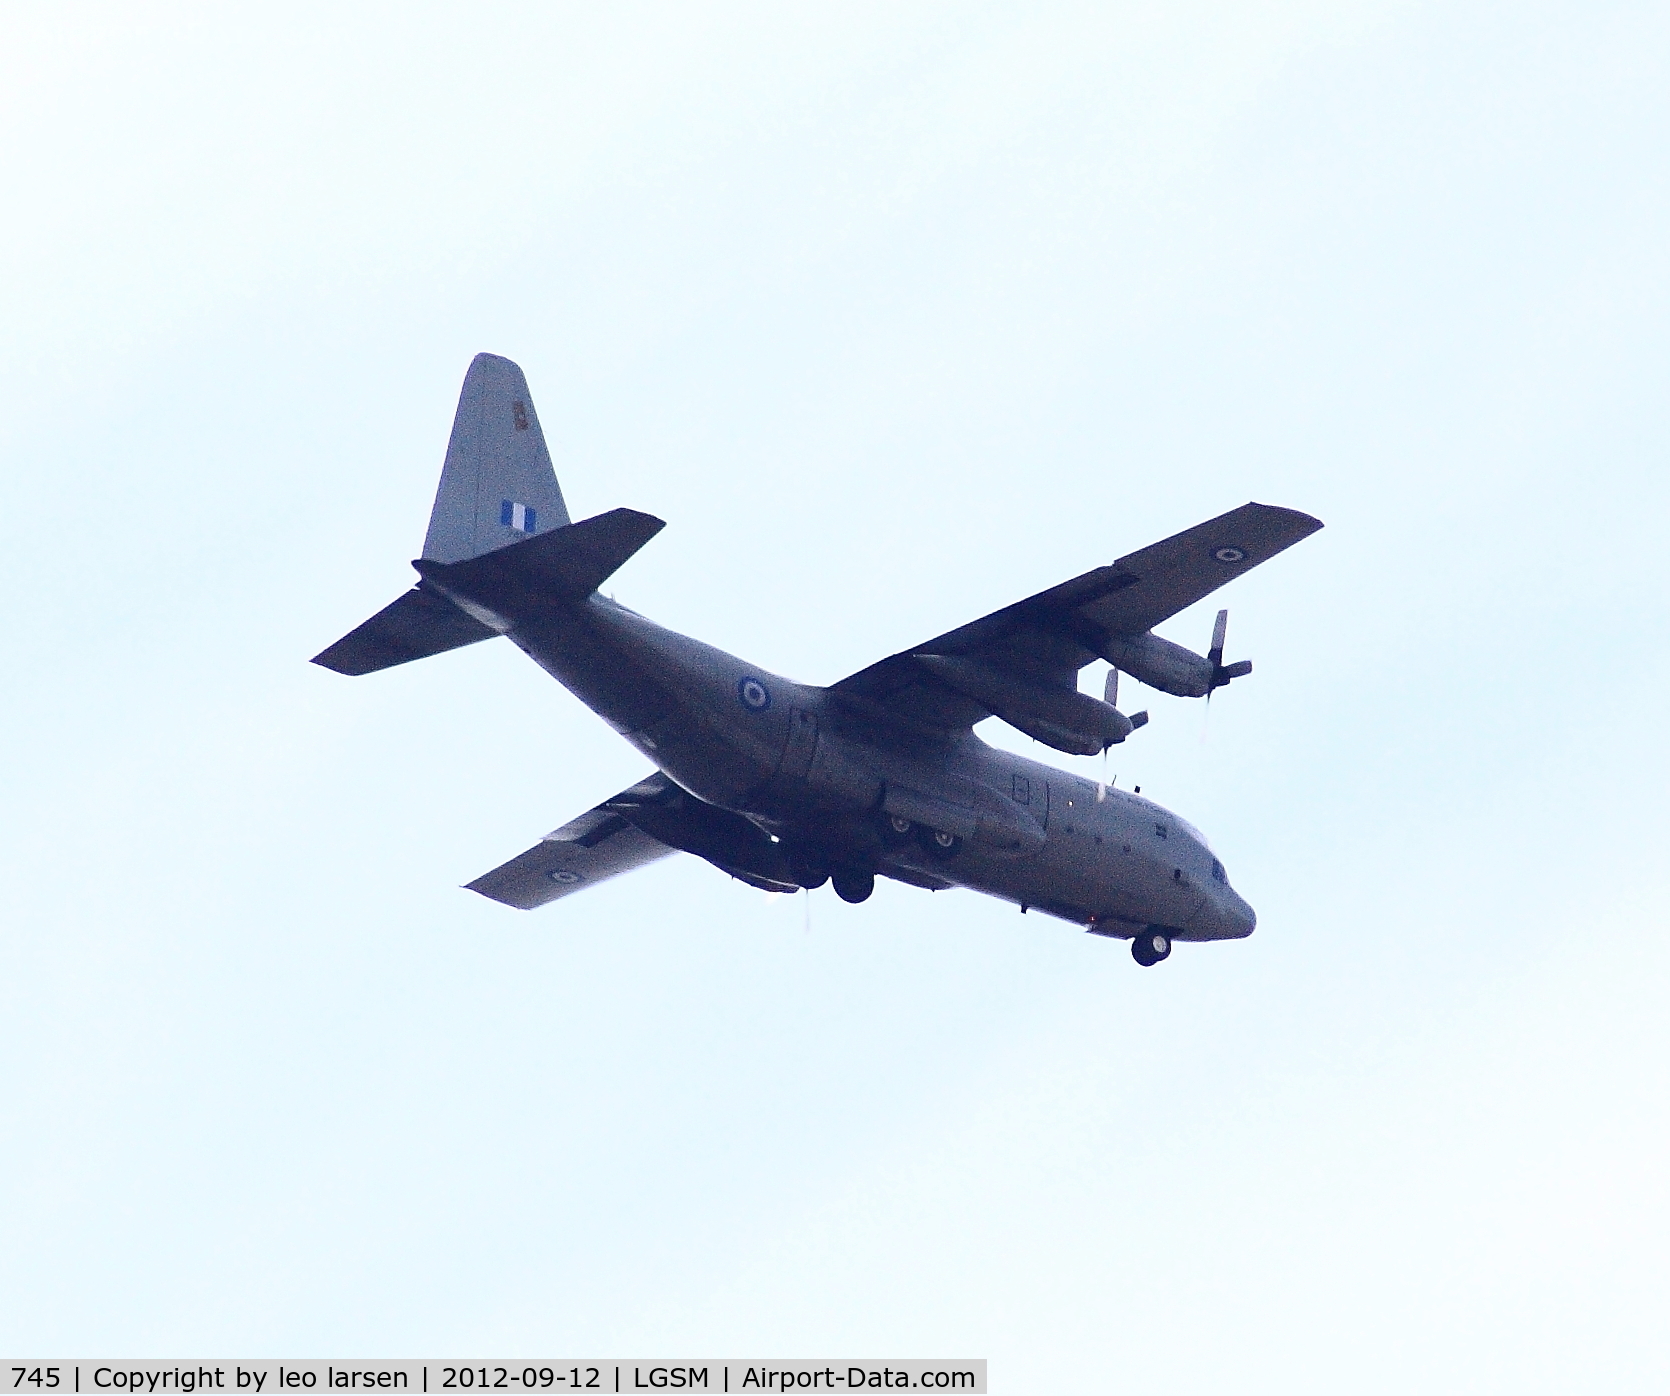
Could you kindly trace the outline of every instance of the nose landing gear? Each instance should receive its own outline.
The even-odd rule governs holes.
[[[1151,927],[1146,929],[1132,940],[1132,955],[1137,963],[1145,967],[1150,967],[1166,959],[1171,952],[1172,944],[1170,938],[1158,929]]]

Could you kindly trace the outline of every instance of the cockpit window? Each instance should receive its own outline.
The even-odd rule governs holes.
[[[1222,884],[1227,884],[1227,876],[1223,864],[1215,858],[1212,863],[1212,876],[1214,880]]]

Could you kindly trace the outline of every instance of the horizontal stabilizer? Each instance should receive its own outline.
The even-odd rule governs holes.
[[[440,593],[419,587],[409,591],[314,658],[312,662],[345,675],[359,676],[472,644],[493,636],[496,632],[465,613]]]
[[[467,889],[514,908],[532,909],[667,856],[676,850],[642,832],[611,806],[632,809],[637,802],[659,800],[671,787],[664,777],[655,775],[555,830],[534,847],[469,883]]]
[[[549,600],[576,600],[588,596],[665,526],[664,521],[638,511],[622,508],[550,531],[471,559],[447,565],[420,558],[413,564],[425,579],[430,579],[446,591],[512,617]]]

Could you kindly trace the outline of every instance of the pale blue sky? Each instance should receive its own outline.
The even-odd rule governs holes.
[[[0,19],[0,447],[7,647],[0,816],[0,1349],[75,1355],[986,1355],[997,1392],[1661,1391],[1670,1379],[1665,734],[1669,23],[1662,5],[1181,4],[1099,5],[10,7]],[[1205,830],[1262,919],[1256,936],[1138,970],[1124,947],[972,895],[883,886],[869,904],[766,897],[684,858],[525,916],[457,888],[643,772],[641,759],[511,647],[492,644],[356,681],[304,661],[409,585],[463,369],[480,349],[524,364],[575,517],[627,504],[670,523],[614,580],[622,601],[778,672],[822,682],[1252,498],[1317,513],[1328,529],[1228,590],[1232,650],[1258,666],[1211,708],[1162,697],[1112,768]],[[1217,598],[1164,628],[1200,648]]]

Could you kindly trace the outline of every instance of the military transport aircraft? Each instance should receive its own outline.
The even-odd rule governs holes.
[[[844,901],[865,901],[878,874],[930,890],[962,886],[1132,942],[1134,959],[1149,966],[1169,956],[1172,942],[1247,937],[1257,920],[1195,828],[1151,801],[986,745],[971,729],[993,715],[1057,751],[1089,756],[1123,741],[1147,718],[1115,707],[1119,671],[1170,694],[1201,698],[1251,670],[1251,662],[1223,663],[1226,613],[1221,611],[1205,657],[1151,633],[1154,626],[1323,526],[1299,511],[1251,503],[895,655],[825,688],[798,683],[656,625],[597,589],[665,524],[625,507],[571,523],[521,368],[507,358],[480,354],[465,379],[414,588],[319,655],[314,663],[358,676],[504,634],[654,763],[657,770],[468,886],[508,906],[531,909],[682,850],[751,885],[776,892],[832,884]],[[1099,658],[1111,664],[1103,700],[1078,691],[1078,672]]]

